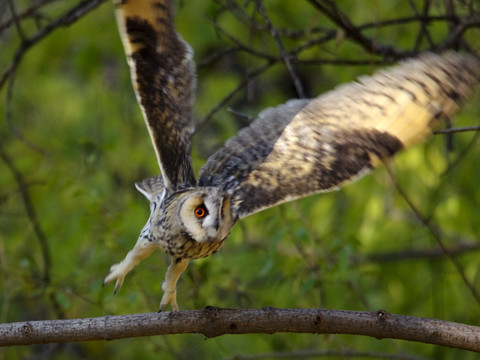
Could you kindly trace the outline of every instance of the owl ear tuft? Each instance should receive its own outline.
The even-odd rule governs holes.
[[[157,176],[145,179],[139,182],[135,182],[135,186],[139,192],[143,194],[147,199],[151,201],[154,196],[158,194],[162,193],[165,187],[162,175],[157,175]]]

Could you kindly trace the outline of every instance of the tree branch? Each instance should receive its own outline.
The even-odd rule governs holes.
[[[475,131],[480,131],[480,126],[470,126],[470,127],[450,128],[444,129],[440,129],[433,132],[435,134],[446,134],[462,132]]]
[[[441,259],[448,258],[448,254],[453,256],[457,256],[476,251],[480,251],[480,243],[474,242],[462,242],[454,246],[449,247],[447,253],[442,249],[438,247],[414,249],[406,249],[398,251],[387,252],[362,255],[356,255],[352,256],[351,261],[354,264],[358,264],[372,262],[384,262],[399,261],[414,260],[437,259]]]
[[[284,47],[276,28],[272,24],[261,1],[259,0],[255,0],[255,4],[258,11],[260,13],[264,20],[277,45],[280,54],[284,61],[290,75],[295,86],[299,98],[305,98],[303,87],[294,67],[293,67],[290,54],[288,54]]]
[[[360,359],[358,358],[377,359],[413,360],[429,360],[431,359],[417,356],[408,355],[404,353],[394,354],[383,353],[374,351],[364,351],[366,352],[347,350],[317,350],[313,349],[311,350],[283,351],[269,353],[251,354],[253,355],[248,354],[244,355],[240,354],[235,355],[234,357],[225,359],[226,360],[248,360],[289,358],[296,359],[303,359],[313,357],[335,357],[344,359],[349,358]]]
[[[173,334],[198,333],[210,338],[228,334],[240,334],[289,332],[321,334],[353,334],[374,337],[378,339],[391,338],[439,345],[480,352],[480,327],[432,319],[390,314],[385,311],[367,312],[317,309],[281,309],[273,308],[236,310],[207,307],[202,310],[191,310],[176,312],[151,313],[66,320],[52,320],[9,323],[0,325],[0,346],[23,345],[100,340],[110,340],[134,337]]]
[[[193,136],[220,110],[239,92],[245,88],[246,84],[254,78],[258,76],[266,70],[271,66],[271,62],[267,62],[267,63],[255,69],[247,74],[242,82],[234,89],[229,93],[209,111],[207,115],[200,120],[195,126],[195,129],[192,135]]]
[[[458,260],[450,253],[438,228],[433,225],[430,217],[424,216],[409,197],[405,191],[398,182],[394,176],[390,168],[387,163],[386,169],[396,189],[415,215],[428,230],[444,253],[446,254],[456,269],[461,278],[478,304],[480,304],[480,295],[474,286],[468,278],[464,269]]]
[[[11,62],[0,78],[0,90],[7,80],[16,70],[25,54],[32,46],[40,41],[47,36],[53,31],[61,27],[67,27],[94,9],[107,0],[84,0],[61,16],[47,24],[47,25],[31,36],[27,38],[24,38],[21,44],[16,51]]]
[[[402,51],[390,45],[382,44],[372,40],[363,35],[358,27],[354,26],[347,15],[342,12],[334,1],[328,0],[308,0],[317,10],[329,17],[331,21],[344,31],[346,36],[369,52],[382,54],[384,56],[392,56],[396,59],[402,58],[414,55],[412,52],[408,52]]]

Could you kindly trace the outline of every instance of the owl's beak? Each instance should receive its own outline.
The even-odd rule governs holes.
[[[219,221],[217,218],[212,225],[215,229],[218,233],[219,227]]]
[[[211,222],[206,228],[206,231],[208,239],[209,240],[214,240],[217,238],[218,234],[219,226],[220,226],[219,221],[220,220],[216,219],[212,221]]]

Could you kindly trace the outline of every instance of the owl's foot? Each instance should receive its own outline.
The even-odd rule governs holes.
[[[121,263],[115,264],[111,266],[110,271],[110,272],[104,280],[103,286],[110,282],[116,279],[116,282],[114,290],[114,294],[116,294],[118,290],[122,287],[124,279],[127,274],[130,270],[128,270],[124,260]]]
[[[116,279],[116,282],[114,290],[114,295],[121,288],[125,277],[139,262],[150,255],[157,246],[151,242],[144,238],[139,238],[136,244],[132,250],[128,253],[124,260],[117,264],[111,265],[110,272],[104,280],[103,286],[104,285]]]
[[[162,285],[162,289],[164,290],[164,294],[160,303],[160,311],[162,311],[167,304],[171,304],[172,311],[176,312],[179,310],[176,299],[176,285],[180,276],[186,268],[190,259],[177,258],[173,257],[170,266],[168,267],[164,283]]]
[[[160,303],[160,307],[159,312],[161,312],[167,304],[171,304],[172,311],[177,312],[179,309],[176,299],[176,291],[164,291],[164,293],[162,299]],[[165,283],[161,285],[163,289],[165,287],[163,286]]]

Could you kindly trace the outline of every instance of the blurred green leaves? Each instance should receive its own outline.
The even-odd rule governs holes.
[[[0,160],[0,313],[2,322],[57,318],[60,312],[69,318],[156,311],[161,297],[161,287],[168,258],[159,252],[140,264],[126,279],[123,289],[113,298],[113,286],[101,287],[110,265],[119,261],[130,250],[149,215],[148,201],[132,187],[135,181],[158,174],[158,165],[130,83],[130,77],[113,16],[113,5],[108,1],[69,27],[58,29],[30,49],[21,60],[12,84],[1,88],[0,143],[23,177],[26,189],[21,189],[7,164]],[[214,256],[193,262],[179,283],[178,300],[181,308],[200,308],[208,304],[223,307],[317,307],[374,311],[382,308],[394,313],[432,317],[478,325],[480,309],[447,256],[408,257],[409,251],[438,250],[438,244],[398,193],[386,169],[381,169],[338,192],[323,194],[264,211],[239,222],[222,251]],[[193,138],[193,157],[196,171],[223,142],[249,122],[227,111],[228,106],[253,118],[263,108],[285,102],[297,95],[273,39],[250,1],[180,1],[177,24],[182,36],[192,45],[199,68],[195,124],[200,124]],[[52,359],[92,358],[145,359],[232,358],[243,355],[305,349],[352,350],[412,354],[425,357],[473,359],[473,355],[424,345],[354,337],[278,334],[274,335],[226,336],[205,341],[202,336],[188,335],[59,346],[0,349],[5,358],[26,358],[49,354]],[[475,132],[454,134],[454,150],[446,153],[443,136],[434,136],[429,143],[403,153],[390,164],[394,177],[417,208],[439,230],[446,245],[478,244],[480,197],[479,143]],[[280,30],[286,49],[294,51],[294,65],[309,97],[363,74],[372,72],[384,59],[388,63],[396,60],[373,55],[351,40],[308,2],[273,0],[263,4],[274,25]],[[420,22],[414,19],[383,27],[374,24],[397,18],[415,18],[412,4],[420,11],[429,1],[343,1],[335,2],[355,25],[370,24],[362,34],[401,51],[429,48],[427,36],[419,37]],[[45,1],[39,18],[20,22],[28,34],[77,3]],[[13,26],[0,33],[0,63],[2,72],[21,41]],[[478,252],[469,252],[457,257],[473,287],[480,288]],[[478,92],[454,122],[455,126],[476,126],[480,117]],[[45,235],[51,257],[49,285],[41,277],[45,262],[31,221],[37,221]],[[432,42],[440,43],[451,31],[444,18],[427,23]],[[270,60],[274,64],[245,83],[218,112],[211,110],[253,72]],[[467,29],[463,40],[473,49],[479,49],[478,26]],[[37,217],[28,218],[20,191],[27,190]],[[446,11],[440,2],[433,2],[429,15],[444,16]],[[369,255],[397,254],[399,260],[373,260]],[[457,16],[467,15],[469,8],[458,1],[455,8]],[[29,1],[16,3],[18,12],[32,5]]]

